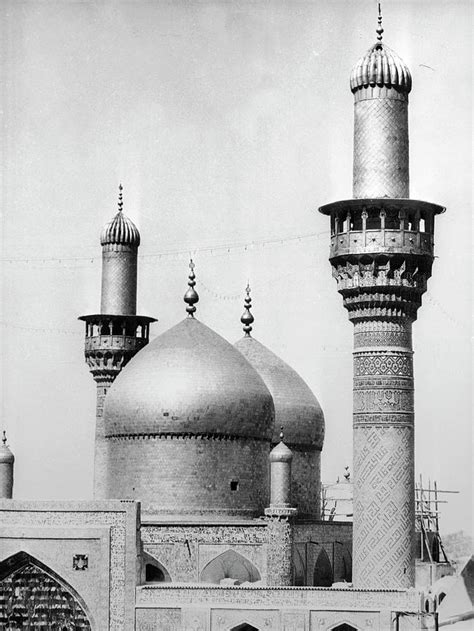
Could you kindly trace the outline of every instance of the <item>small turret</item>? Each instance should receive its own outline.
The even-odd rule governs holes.
[[[0,499],[11,499],[13,490],[14,466],[14,456],[7,444],[6,432],[3,431],[2,445],[0,447]]]
[[[272,450],[269,456],[270,464],[271,486],[271,499],[270,503],[271,507],[282,507],[286,508],[291,506],[291,465],[293,457],[292,451],[287,447],[283,441],[283,428],[281,428],[280,437],[280,441]]]

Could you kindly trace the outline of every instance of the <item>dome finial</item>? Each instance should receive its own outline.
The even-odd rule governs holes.
[[[281,442],[283,442],[284,438],[284,434],[283,429],[284,429],[283,424],[280,428],[280,432],[279,437]]]
[[[7,441],[6,432],[7,431],[3,430],[3,434],[2,441],[3,445],[6,445]]]
[[[123,198],[122,193],[123,187],[121,183],[120,182],[119,187],[118,208],[119,212],[122,212],[123,208]]]
[[[246,336],[250,337],[250,334],[252,330],[252,326],[251,325],[254,321],[254,317],[250,311],[252,304],[250,296],[250,288],[249,283],[247,283],[246,292],[246,297],[244,301],[244,312],[241,317],[241,321],[244,325],[243,329]]]
[[[380,43],[382,40],[382,35],[384,31],[382,27],[382,19],[381,2],[378,2],[378,26],[376,30],[377,35],[377,39],[378,39]]]
[[[192,259],[190,259],[189,267],[190,271],[188,278],[188,284],[189,288],[186,292],[184,296],[184,300],[187,305],[186,310],[188,314],[188,317],[194,318],[194,314],[196,310],[195,303],[199,302],[199,297],[197,293],[194,288],[196,284],[194,271],[195,265]]]

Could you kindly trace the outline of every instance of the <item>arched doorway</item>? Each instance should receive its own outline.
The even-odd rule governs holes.
[[[91,631],[91,624],[85,610],[85,605],[72,587],[68,586],[50,569],[42,563],[25,552],[20,552],[0,563],[0,600],[2,604],[0,616],[0,628],[30,630],[45,628],[56,631],[72,630],[77,631]]]
[[[353,627],[352,625],[345,623],[341,624],[337,625],[339,626],[333,627],[332,631],[357,631],[356,627]]]
[[[247,623],[243,623],[232,628],[231,631],[259,631],[258,628],[251,625]]]
[[[233,550],[228,550],[208,563],[201,572],[201,582],[218,584],[225,579],[233,579],[236,585],[246,582],[252,583],[261,580],[260,574],[255,566],[247,559]]]
[[[333,582],[333,570],[328,556],[325,550],[321,549],[316,562],[313,575],[313,585],[316,586],[330,587]]]

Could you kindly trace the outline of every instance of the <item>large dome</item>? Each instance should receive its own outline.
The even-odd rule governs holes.
[[[271,395],[258,373],[234,347],[194,317],[189,317],[158,337],[132,359],[117,378],[107,394],[104,411],[104,425],[106,445],[105,494],[107,498],[135,499],[142,502],[143,511],[148,514],[201,515],[207,514],[249,516],[261,515],[268,502],[269,489],[268,460],[273,424],[274,409]],[[188,295],[188,310],[193,309],[197,295]]]
[[[273,405],[271,395],[264,382],[257,372],[235,348],[215,332],[194,318],[187,318],[158,337],[133,358],[114,382],[106,398],[104,414],[106,436],[174,435],[178,434],[234,436],[269,440],[272,434],[273,420]]]
[[[272,438],[273,443],[279,443],[280,426],[284,426],[285,443],[292,445],[298,445],[315,448],[321,451],[323,446],[325,426],[323,413],[320,404],[308,386],[295,370],[261,343],[248,334],[236,342],[235,346],[252,365],[263,379],[273,398],[275,410],[275,421]]]

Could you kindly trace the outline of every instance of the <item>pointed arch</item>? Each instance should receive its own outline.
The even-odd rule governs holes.
[[[245,622],[233,627],[232,627],[230,631],[259,631],[259,629],[251,624]]]
[[[300,551],[296,545],[293,552],[293,582],[294,586],[304,586],[306,583],[306,570],[302,555]]]
[[[358,629],[352,625],[347,623],[343,623],[331,628],[331,631],[358,631]]]
[[[95,628],[90,614],[84,601],[75,589],[50,568],[23,550],[0,562],[0,601],[3,605],[2,620],[8,628],[36,628],[41,627],[61,630],[73,628],[79,631],[90,631]]]
[[[171,576],[165,566],[152,555],[144,551],[142,559],[143,574],[142,575],[142,582],[149,583],[155,583],[172,582]]]
[[[313,585],[316,586],[330,587],[333,582],[333,569],[330,561],[326,551],[323,547],[318,556],[317,560],[315,564],[313,575]]]
[[[246,582],[252,583],[261,580],[260,573],[253,563],[237,552],[231,549],[229,549],[213,559],[202,569],[200,580],[202,582],[218,584],[225,579],[233,579],[237,585]]]

